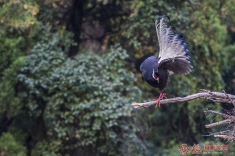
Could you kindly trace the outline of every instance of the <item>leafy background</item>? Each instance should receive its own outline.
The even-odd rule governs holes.
[[[143,60],[150,55],[157,55],[158,47],[154,24],[154,19],[164,14],[170,16],[169,24],[176,27],[176,32],[182,34],[188,43],[193,67],[193,72],[185,76],[173,75],[166,91],[168,97],[183,96],[198,92],[201,88],[216,91],[224,90],[228,93],[234,94],[235,43],[235,15],[234,0],[221,1],[215,0],[200,1],[196,0],[166,0],[132,0],[128,1],[120,0],[30,0],[11,0],[7,1],[0,1],[0,62],[0,154],[6,156],[46,155],[44,156],[75,155],[177,155],[182,143],[186,143],[190,146],[197,144],[203,145],[208,144],[229,144],[221,140],[204,136],[209,133],[219,131],[221,127],[209,130],[205,129],[205,124],[221,119],[215,116],[205,116],[203,112],[206,108],[217,110],[231,109],[231,105],[210,102],[203,100],[195,100],[190,102],[161,106],[158,110],[153,107],[137,110],[132,108],[131,103],[152,100],[158,96],[158,91],[144,82],[139,71],[139,67]],[[235,151],[234,145],[230,144],[229,151]]]

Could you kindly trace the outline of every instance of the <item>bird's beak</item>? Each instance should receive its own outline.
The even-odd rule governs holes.
[[[158,79],[154,79],[159,83],[159,77],[156,78]]]
[[[153,68],[152,78],[153,77],[159,84],[159,77],[156,76]]]

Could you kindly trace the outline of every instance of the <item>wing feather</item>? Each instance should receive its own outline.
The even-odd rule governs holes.
[[[175,74],[179,74],[182,75],[187,74],[191,71],[192,67],[192,66],[189,60],[189,54],[188,56],[189,50],[187,49],[187,45],[184,40],[182,36],[174,33],[174,27],[170,26],[168,27],[166,20],[167,16],[163,16],[155,20],[155,22],[156,30],[159,43],[159,59],[158,64],[159,62],[159,68],[165,68],[175,73]]]

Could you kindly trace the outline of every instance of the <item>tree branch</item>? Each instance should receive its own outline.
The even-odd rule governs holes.
[[[222,138],[229,141],[230,142],[234,142],[235,141],[235,137],[231,136],[223,135],[214,135],[214,137]]]
[[[221,135],[229,134],[231,131],[232,130],[224,130],[226,131],[222,131],[208,134],[209,135],[202,135],[204,136],[208,136]]]
[[[204,112],[206,115],[211,114],[215,114],[223,116],[224,118],[228,118],[231,116],[228,115],[217,111],[211,110],[206,109]]]
[[[225,119],[227,120],[224,120],[217,122],[206,125],[205,126],[206,128],[210,128],[221,125],[229,124],[233,121],[229,119]]]
[[[213,102],[217,102],[224,103],[233,104],[235,108],[235,96],[230,94],[225,93],[225,91],[222,92],[224,93],[218,92],[213,92],[206,90],[201,90],[201,92],[186,96],[187,97],[179,97],[167,99],[164,99],[160,101],[160,104],[167,104],[176,103],[185,102],[200,98],[204,98]],[[206,128],[211,128],[216,126],[225,125],[227,124],[232,125],[232,129],[231,127],[229,130],[213,133],[212,134],[206,136],[212,136],[224,139],[230,142],[231,142],[235,141],[235,136],[234,138],[235,132],[235,115],[234,117],[233,113],[222,113],[218,111],[210,110],[207,109],[204,111],[206,115],[210,114],[214,114],[222,116],[225,119],[221,121],[205,125]],[[152,105],[156,105],[156,101],[149,101],[151,102],[137,103],[132,103],[132,106],[135,108],[148,107]]]
[[[179,97],[167,99],[164,99],[160,101],[160,104],[169,104],[174,103],[185,102],[200,98],[205,98],[211,101],[217,102],[221,102],[221,101],[225,103],[235,104],[235,96],[230,94],[223,93],[217,92],[213,92],[206,90],[201,90],[202,92],[186,96],[187,97]],[[135,108],[148,107],[152,105],[154,105],[157,103],[154,101],[149,101],[151,102],[137,103],[135,102],[131,104]]]

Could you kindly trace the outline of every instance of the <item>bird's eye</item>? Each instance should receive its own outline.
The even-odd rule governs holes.
[[[156,72],[155,71],[154,76],[159,77],[159,73]]]

